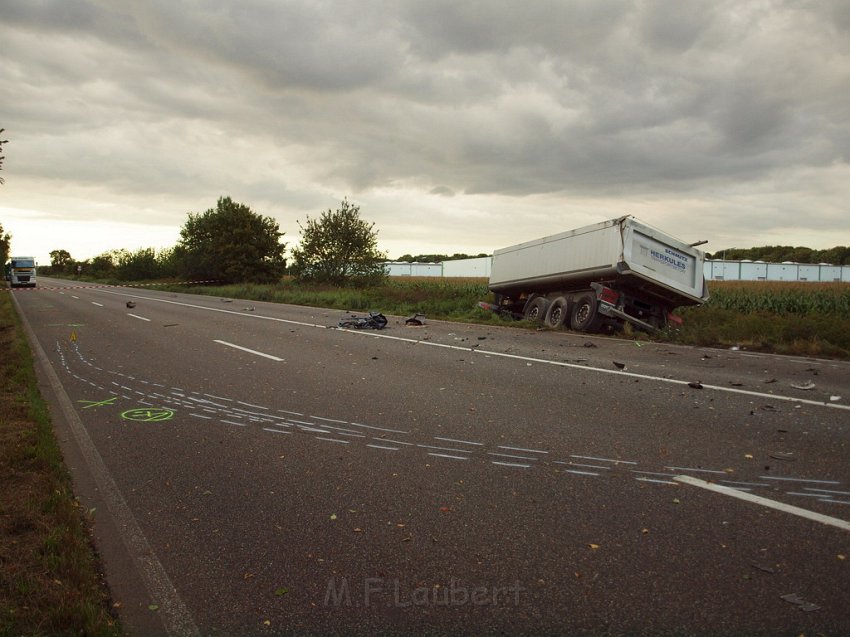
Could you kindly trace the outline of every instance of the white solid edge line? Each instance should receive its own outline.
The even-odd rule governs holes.
[[[839,528],[850,532],[850,522],[818,513],[805,509],[741,491],[733,488],[708,482],[691,476],[679,475],[672,478],[676,481],[740,499],[795,515],[814,521]]]
[[[424,345],[505,358],[575,369],[655,381],[674,385],[687,386],[690,381],[596,367],[511,354],[507,353],[433,342],[370,332],[342,329],[342,332],[411,343],[417,345]],[[334,329],[324,325],[234,311],[181,302],[114,291],[104,289],[98,291],[118,296],[136,298],[208,311],[243,316],[248,318],[323,329]],[[709,384],[702,384],[705,389],[795,403],[850,411],[850,405],[846,405],[782,395],[765,393]]]
[[[282,362],[284,359],[268,354],[247,348],[231,343],[221,340],[216,339],[214,342],[236,349],[259,356],[270,359],[275,361]]]
[[[168,635],[200,635],[200,631],[142,530],[88,433],[24,313],[18,305],[18,312],[36,358],[45,374],[63,415],[69,426],[78,448],[88,467],[89,472],[114,519],[122,540],[141,577],[152,599],[157,600],[160,606],[162,622]]]
[[[134,318],[144,321],[149,322],[151,322],[151,319],[130,313],[127,314],[127,315]]]

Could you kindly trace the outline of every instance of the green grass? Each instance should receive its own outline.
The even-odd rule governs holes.
[[[745,349],[786,354],[850,358],[850,285],[839,283],[753,282],[710,282],[710,300],[702,307],[682,308],[678,313],[685,319],[682,328],[668,333],[667,338],[681,343],[717,347],[739,346]]]
[[[55,438],[47,407],[39,393],[29,347],[11,303],[10,294],[0,290],[0,475],[0,637],[10,637],[22,635],[41,636],[87,635],[101,637],[121,636],[121,630],[110,611],[108,593],[102,580],[88,530],[88,521],[72,492],[71,483]]]

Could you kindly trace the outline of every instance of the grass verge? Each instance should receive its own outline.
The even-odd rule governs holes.
[[[0,291],[0,630],[0,637],[86,635],[96,637],[121,636],[121,630],[110,611],[108,595],[90,539],[86,515],[73,495],[70,480],[54,435],[47,408],[39,393],[31,354],[19,320],[13,308],[10,294]]]

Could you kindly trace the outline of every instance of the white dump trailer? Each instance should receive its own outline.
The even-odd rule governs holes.
[[[551,327],[567,326],[578,331],[598,331],[605,326],[626,321],[644,330],[653,331],[666,326],[675,307],[702,303],[709,297],[703,273],[704,252],[637,220],[630,215],[493,251],[489,288],[496,296],[498,310],[524,316],[526,320],[543,321]]]

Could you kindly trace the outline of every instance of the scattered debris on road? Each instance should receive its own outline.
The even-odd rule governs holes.
[[[126,307],[131,309],[136,307],[136,303],[132,301],[127,301],[126,303]]]
[[[615,361],[612,361],[614,367],[620,370],[626,370],[626,365],[623,363]]]
[[[378,312],[369,312],[368,316],[357,316],[353,314],[351,316],[341,319],[338,324],[338,328],[353,329],[375,329],[379,330],[385,328],[388,322],[386,317],[382,314]]]
[[[695,382],[690,382],[689,381],[688,386],[695,389],[703,389],[703,384],[699,381],[693,381]]]

